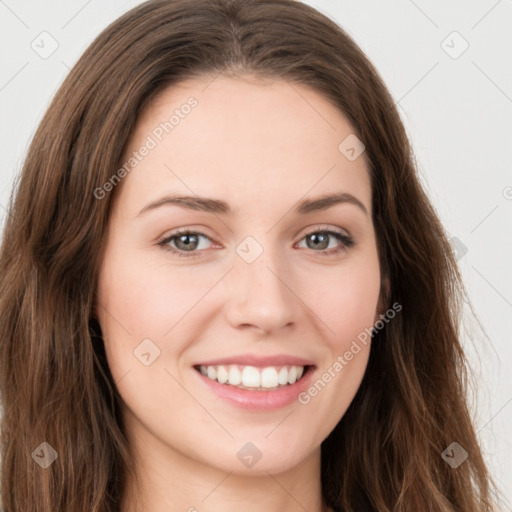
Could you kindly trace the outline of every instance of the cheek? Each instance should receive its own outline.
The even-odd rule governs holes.
[[[184,349],[177,334],[187,323],[188,315],[219,278],[218,271],[195,271],[189,267],[166,264],[159,254],[149,257],[137,251],[127,251],[123,254],[113,251],[106,254],[99,278],[98,293],[98,314],[109,360],[114,371],[120,372],[133,365],[134,351],[143,340],[151,339],[165,356],[174,358],[180,354]]]
[[[312,308],[325,325],[326,339],[334,350],[338,351],[345,350],[359,334],[372,327],[377,318],[377,310],[380,288],[380,273],[377,257],[369,254],[369,257],[354,264],[332,269],[316,278],[315,294],[309,288],[308,295],[310,304],[315,304]]]
[[[198,290],[193,272],[181,272],[175,269],[172,271],[156,258],[149,258],[136,250],[122,256],[112,253],[106,257],[100,278],[98,298],[101,305],[111,313],[125,329],[138,335],[162,337],[184,313],[187,305],[189,307],[197,297]],[[112,325],[112,320],[107,317],[105,322]]]
[[[324,439],[334,428],[345,413],[357,392],[365,373],[370,352],[371,338],[371,329],[375,322],[380,288],[380,274],[377,254],[369,254],[366,258],[353,259],[350,263],[329,269],[316,276],[315,294],[310,288],[306,288],[308,295],[305,301],[321,320],[323,336],[321,341],[323,345],[323,356],[315,378],[308,389],[297,398],[304,410],[310,411],[310,416],[322,419],[318,432],[319,438]]]
[[[332,430],[350,405],[360,385],[367,367],[371,343],[371,329],[375,322],[380,289],[380,275],[377,257],[370,257],[364,262],[342,268],[332,272],[330,279],[322,280],[322,293],[318,295],[314,308],[328,328],[323,328],[325,356],[319,369],[316,380],[312,382],[311,387],[298,399],[305,407],[315,407],[315,414],[325,419],[322,433],[326,436]]]

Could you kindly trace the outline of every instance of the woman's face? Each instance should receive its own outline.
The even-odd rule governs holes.
[[[295,82],[211,78],[191,80],[165,90],[142,115],[125,154],[125,172],[119,172],[114,186],[105,185],[97,196],[115,193],[99,277],[97,314],[103,333],[109,366],[124,404],[127,431],[143,457],[180,461],[179,471],[198,463],[228,472],[258,474],[281,472],[319,456],[319,446],[344,414],[360,385],[369,357],[369,345],[356,340],[378,320],[380,273],[371,208],[371,189],[366,162],[348,120],[321,95]],[[340,199],[317,202],[320,197],[335,195]]]

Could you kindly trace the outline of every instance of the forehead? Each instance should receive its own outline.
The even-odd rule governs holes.
[[[340,144],[349,136],[353,136],[354,129],[344,115],[321,94],[306,86],[284,80],[264,80],[254,77],[230,78],[219,76],[191,79],[169,87],[161,92],[140,116],[124,156],[124,162],[133,164],[132,169],[122,183],[123,195],[135,201],[151,198],[166,190],[225,198],[236,207],[263,200],[284,204],[310,194],[314,195],[341,190],[358,195],[370,211],[370,184],[364,153],[352,162],[340,151]],[[144,146],[150,147],[143,158],[135,159],[134,154],[139,153]]]

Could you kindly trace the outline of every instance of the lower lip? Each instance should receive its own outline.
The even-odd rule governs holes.
[[[275,390],[263,391],[253,391],[239,388],[226,384],[222,384],[203,375],[195,369],[193,370],[198,376],[216,395],[234,405],[241,408],[255,410],[275,410],[289,405],[298,399],[298,395],[307,389],[311,380],[315,367],[310,365],[299,381]]]

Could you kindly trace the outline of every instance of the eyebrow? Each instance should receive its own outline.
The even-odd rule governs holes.
[[[148,211],[166,205],[176,205],[188,209],[232,217],[235,213],[226,201],[216,199],[196,196],[186,196],[168,195],[160,199],[145,206],[137,215],[137,217]],[[299,202],[293,211],[297,214],[302,215],[316,211],[323,211],[335,205],[344,203],[355,205],[366,215],[368,215],[368,211],[362,202],[350,193],[342,192],[332,194],[328,194],[312,199],[305,199]]]

